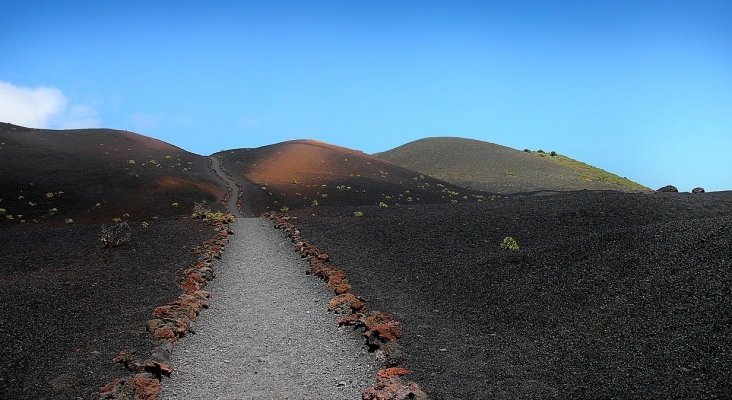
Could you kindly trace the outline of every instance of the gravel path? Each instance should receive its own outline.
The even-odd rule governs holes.
[[[196,334],[182,340],[176,348],[172,363],[176,370],[170,380],[164,381],[161,399],[359,399],[362,392],[372,381],[376,371],[360,336],[348,329],[342,331],[337,328],[337,316],[326,312],[326,303],[331,296],[319,281],[304,274],[306,265],[292,249],[291,243],[281,232],[272,228],[270,222],[260,218],[239,218],[233,225],[234,235],[222,259],[214,266],[219,275],[207,288],[214,294],[210,309],[203,312],[198,321]]]

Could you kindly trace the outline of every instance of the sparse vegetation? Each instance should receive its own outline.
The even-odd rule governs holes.
[[[550,156],[554,157],[558,156],[557,155],[556,151],[551,151],[550,154]]]
[[[175,202],[170,205],[174,208],[178,208],[179,207],[179,203]]]
[[[288,206],[284,206],[280,208],[280,211],[284,213],[287,213],[289,211],[289,207]]]
[[[365,214],[361,211],[355,211],[354,213],[354,217],[359,218],[359,217],[363,217],[364,215]]]
[[[120,222],[110,225],[103,225],[100,239],[104,246],[110,248],[117,247],[131,238],[131,231],[127,222]]]
[[[501,248],[504,249],[512,251],[518,251],[520,248],[518,242],[512,237],[509,236],[504,238],[500,245]]]
[[[206,200],[201,202],[194,202],[192,218],[199,218],[203,219],[207,221],[222,222],[233,222],[235,218],[232,214],[228,213],[224,213],[220,211],[213,211],[209,208],[206,207]]]
[[[387,203],[383,202],[379,202],[378,207],[384,209],[382,208],[387,208],[389,207]]]

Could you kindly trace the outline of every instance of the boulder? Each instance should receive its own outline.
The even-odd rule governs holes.
[[[694,194],[705,193],[705,189],[701,187],[697,187],[692,190],[693,195]]]
[[[657,192],[668,193],[678,193],[678,189],[674,186],[670,185],[668,185],[658,189]]]

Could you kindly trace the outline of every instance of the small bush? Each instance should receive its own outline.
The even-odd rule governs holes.
[[[388,206],[389,205],[384,202],[381,202],[378,204],[379,208],[387,208]]]
[[[174,208],[178,208],[179,207],[179,203],[175,202],[170,205]]]
[[[54,197],[54,193],[50,192],[49,192],[45,194],[45,197],[48,199],[50,199]]]
[[[537,152],[541,154],[546,153],[541,149],[540,148]]]
[[[109,225],[102,225],[101,242],[108,248],[117,247],[131,238],[131,230],[127,222],[122,222]]]
[[[532,152],[528,149],[524,149],[523,151],[527,153],[528,153]]]
[[[204,220],[208,221],[221,222],[225,222],[229,223],[234,222],[235,218],[232,214],[228,213],[223,213],[219,211],[212,211],[208,210],[204,215]]]
[[[318,200],[314,200],[310,203],[312,204],[310,205],[314,207],[319,205],[319,204]]]
[[[0,215],[2,215],[6,213],[6,209],[2,208],[0,208]]]
[[[287,213],[289,211],[289,207],[288,206],[284,206],[280,208],[280,211],[283,213]]]
[[[554,157],[558,156],[557,155],[556,151],[551,151],[550,154],[550,156]]]
[[[359,217],[363,217],[364,215],[365,214],[361,211],[355,211],[354,213],[354,217],[359,218]]]
[[[201,202],[194,202],[192,217],[193,218],[200,218],[204,217],[205,213],[211,209],[206,208],[206,202],[205,200]]]
[[[514,238],[509,236],[510,237],[505,237],[500,245],[501,248],[512,251],[518,251],[520,247],[518,243]]]
[[[207,221],[224,222],[229,223],[235,221],[235,216],[229,213],[224,213],[220,211],[213,211],[209,208],[206,207],[206,201],[200,202],[194,202],[194,206],[192,216],[192,218],[201,218]]]

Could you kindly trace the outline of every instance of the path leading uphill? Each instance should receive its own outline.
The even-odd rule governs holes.
[[[240,218],[232,225],[235,233],[222,258],[214,266],[219,275],[207,288],[213,295],[210,308],[202,313],[196,326],[197,334],[184,338],[176,348],[172,361],[175,371],[171,379],[164,381],[161,399],[358,399],[375,375],[370,356],[363,348],[361,338],[351,330],[339,331],[336,316],[326,312],[326,303],[331,296],[320,281],[304,274],[306,266],[280,231],[273,229],[270,222],[260,218]],[[235,185],[228,178],[224,178],[229,185]],[[220,172],[215,160],[213,166]]]

